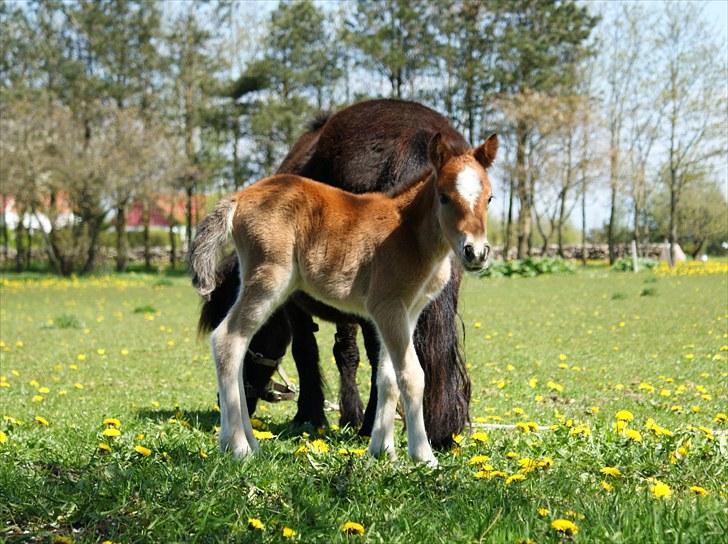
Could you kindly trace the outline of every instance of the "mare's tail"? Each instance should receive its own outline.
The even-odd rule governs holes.
[[[216,286],[216,270],[218,259],[219,248],[229,236],[232,229],[232,221],[236,206],[236,202],[228,198],[220,201],[198,226],[196,234],[193,241],[189,258],[189,266],[192,273],[192,283],[202,297],[208,301]]]

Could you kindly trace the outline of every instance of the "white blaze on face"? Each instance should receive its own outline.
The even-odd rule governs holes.
[[[466,166],[463,170],[458,173],[455,184],[455,188],[460,195],[466,202],[473,212],[482,191],[482,184],[479,176],[476,170],[469,166]]]

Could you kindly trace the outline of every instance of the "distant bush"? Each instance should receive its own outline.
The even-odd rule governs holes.
[[[510,277],[514,276],[527,277],[532,277],[544,274],[565,273],[573,273],[576,268],[574,264],[561,258],[556,257],[534,258],[530,257],[522,260],[504,261],[496,261],[484,271],[481,273],[481,277]]]
[[[631,258],[623,258],[615,261],[611,268],[615,271],[622,272],[633,272],[633,263]],[[647,269],[651,270],[657,266],[658,262],[652,259],[642,258],[638,258],[637,261],[639,269]]]

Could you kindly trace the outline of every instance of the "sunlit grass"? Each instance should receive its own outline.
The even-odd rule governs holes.
[[[728,530],[726,418],[728,377],[727,274],[664,276],[649,273],[626,275],[593,268],[574,275],[516,279],[466,279],[461,299],[468,367],[473,381],[472,428],[458,437],[459,447],[437,455],[441,466],[435,471],[408,462],[400,432],[400,460],[393,464],[362,456],[366,443],[348,429],[292,433],[286,425],[295,411],[294,404],[262,405],[256,416],[262,450],[256,457],[239,464],[217,450],[216,438],[215,377],[207,343],[194,337],[198,300],[185,279],[137,275],[68,280],[6,276],[0,288],[0,520],[0,536],[10,539],[68,537],[76,541],[313,541],[437,542],[518,541],[718,542]],[[334,328],[324,324],[318,334],[330,400],[336,400],[337,373],[330,356]],[[358,382],[368,384],[368,365],[363,363]],[[285,358],[286,371],[296,377],[291,359]],[[491,424],[509,424],[514,428],[492,429]]]

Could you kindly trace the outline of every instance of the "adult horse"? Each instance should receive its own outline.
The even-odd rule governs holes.
[[[434,134],[440,133],[443,140],[452,150],[461,151],[469,148],[468,143],[439,113],[417,103],[393,100],[372,100],[350,106],[331,116],[317,119],[294,145],[278,171],[307,177],[355,193],[397,189],[422,176],[430,167],[428,144]],[[358,423],[363,418],[355,378],[359,357],[356,341],[357,323],[362,325],[368,357],[372,363],[372,387],[362,427],[362,434],[370,433],[376,405],[376,363],[379,353],[376,335],[367,323],[350,317],[300,294],[296,294],[255,334],[245,357],[244,372],[249,411],[253,412],[257,398],[264,396],[269,380],[291,341],[294,359],[299,370],[300,388],[296,423],[324,424],[322,381],[312,312],[338,324],[333,354],[341,375],[342,423]],[[425,374],[424,416],[427,433],[433,447],[446,447],[452,443],[452,436],[461,431],[467,422],[470,397],[470,382],[466,372],[458,334],[457,300],[461,276],[460,265],[454,263],[450,280],[437,298],[426,307],[418,321],[414,337],[415,348]],[[240,280],[237,260],[232,256],[225,260],[217,272],[215,287],[202,307],[199,325],[200,332],[212,331],[224,318],[236,300]]]

